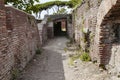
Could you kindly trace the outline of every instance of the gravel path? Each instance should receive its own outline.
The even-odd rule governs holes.
[[[34,58],[28,65],[25,69],[22,74],[19,78],[18,80],[111,80],[108,77],[106,72],[105,71],[101,72],[99,68],[94,64],[92,62],[88,62],[86,63],[79,60],[76,60],[74,66],[69,65],[69,54],[72,52],[67,51],[66,53],[64,50],[66,46],[65,45],[65,44],[68,40],[66,38],[62,37],[58,38],[56,38],[52,40],[50,40],[48,44],[44,47],[42,48],[44,49],[41,55],[36,55]]]

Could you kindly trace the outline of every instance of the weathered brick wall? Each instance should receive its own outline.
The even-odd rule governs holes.
[[[10,76],[9,76],[12,64],[13,61],[11,61],[12,59],[11,60],[12,57],[8,50],[9,48],[8,39],[8,35],[6,27],[6,16],[5,12],[6,14],[4,4],[4,0],[0,0],[0,80],[6,80],[10,78]]]
[[[114,24],[112,23],[116,20],[114,18],[114,21],[110,19],[112,18],[113,19],[114,17],[114,15],[110,15],[114,13],[114,12],[116,13],[115,7],[117,9],[118,6],[116,4],[117,0],[103,0],[98,10],[97,18],[96,33],[95,40],[96,38],[95,43],[98,44],[98,48],[97,48],[99,56],[100,56],[100,63],[105,65],[108,64],[111,56],[111,48],[112,46],[110,36],[111,26]],[[115,5],[117,6],[114,6]],[[113,8],[115,9],[112,9]]]
[[[98,52],[96,51],[99,51],[94,49],[97,47],[97,44],[94,43],[95,37],[96,32],[95,32],[97,21],[97,15],[99,6],[101,2],[101,0],[86,0],[76,9],[75,9],[72,16],[73,16],[73,22],[72,20],[73,24],[75,37],[75,40],[82,49],[82,50],[87,51],[86,49],[90,50],[90,53],[92,60],[97,60],[99,59]]]
[[[14,72],[15,71],[22,70],[34,55],[36,50],[40,46],[39,41],[40,37],[39,39],[38,29],[36,24],[36,20],[30,15],[23,12],[12,7],[7,7],[5,8],[3,3],[2,0],[0,0],[0,80],[10,80],[11,77]]]
[[[120,67],[119,69],[120,65],[120,53],[119,55],[120,49],[120,44],[119,46],[120,38],[119,39],[120,31],[120,8],[119,10],[120,4],[120,0],[103,0],[99,8],[97,23],[97,25],[96,29],[99,29],[99,33],[98,31],[100,37],[99,38],[99,51],[100,59],[100,63],[107,65],[107,68],[113,79],[116,80],[118,79],[118,75],[120,75]]]
[[[109,72],[114,79],[117,80],[116,76],[120,75],[120,67],[119,69],[120,63],[120,53],[119,55],[120,49],[120,44],[119,46],[120,39],[119,35],[120,35],[120,15],[120,8],[119,10],[120,4],[120,0],[100,0],[102,1],[94,0],[88,0],[90,1],[85,0],[85,2],[75,10],[74,9],[73,20],[73,25],[74,29],[75,37],[76,42],[85,50],[86,46],[86,44],[83,39],[85,34],[83,33],[87,33],[87,29],[89,29],[89,31],[91,31],[89,38],[90,42],[90,47],[89,45],[90,51],[90,53],[92,60],[96,60],[102,65],[106,65]],[[117,29],[114,28],[118,27],[117,28]],[[115,39],[116,37],[116,41]]]
[[[6,7],[7,23],[7,28],[9,31],[9,36],[11,37],[8,37],[13,39],[9,42],[12,42],[10,43],[12,46],[11,51],[15,52],[14,53],[15,56],[16,54],[16,58],[17,56],[19,60],[20,58],[20,67],[23,67],[24,69],[25,64],[32,58],[35,53],[35,51],[39,46],[39,36],[37,27],[36,22],[36,20],[32,16],[21,11],[15,9],[11,7]]]

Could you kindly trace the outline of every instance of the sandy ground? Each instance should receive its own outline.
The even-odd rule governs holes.
[[[30,62],[22,73],[18,80],[112,80],[108,78],[110,77],[108,76],[106,71],[102,71],[96,66],[98,65],[96,65],[91,62],[83,62],[79,59],[78,59],[74,61],[74,65],[70,65],[69,62],[70,62],[69,58],[70,60],[69,54],[71,54],[74,52],[68,51],[66,53],[65,49],[66,45],[65,45],[68,40],[64,37],[61,37],[57,38],[50,40],[48,44],[47,45],[43,47],[43,51],[41,55],[36,55],[32,61]]]

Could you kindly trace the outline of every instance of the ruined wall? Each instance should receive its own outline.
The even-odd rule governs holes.
[[[40,45],[39,42],[39,36],[37,27],[36,22],[36,20],[31,15],[27,14],[26,13],[16,9],[12,7],[6,7],[5,9],[3,2],[1,6],[1,0],[0,1],[0,33],[0,80],[10,80],[11,76],[13,76],[13,73],[15,73],[20,70],[21,71],[26,65],[34,55],[36,50],[38,49]]]
[[[77,43],[81,46],[84,51],[86,48],[90,49],[90,53],[92,60],[97,60],[101,66],[106,65],[107,70],[108,68],[108,73],[113,77],[110,79],[115,80],[117,80],[120,74],[120,53],[119,55],[120,49],[120,29],[120,0],[85,0],[81,6],[79,6],[75,11],[74,9],[73,19],[74,17],[73,22],[74,22],[73,25],[75,33],[75,39]],[[89,41],[86,41],[85,42],[86,34],[88,35],[89,34],[88,38],[87,38]],[[90,41],[90,46],[89,44],[87,48],[86,46],[86,44]],[[88,33],[89,32],[91,33]]]
[[[39,46],[39,36],[37,27],[35,18],[32,16],[16,9],[11,7],[6,7],[6,12],[7,24],[7,28],[9,31],[9,38],[11,38],[10,44],[12,45],[11,49],[13,49],[10,51],[13,51],[16,58],[19,59],[19,63],[17,64],[21,65],[19,66],[24,68],[27,62],[32,58],[35,53],[36,50]]]
[[[75,9],[72,16],[73,16],[73,22],[72,20],[73,24],[75,37],[75,40],[78,44],[82,50],[86,51],[90,50],[90,53],[92,60],[98,60],[99,58],[97,50],[94,50],[97,46],[98,45],[94,43],[95,37],[96,32],[95,34],[97,20],[97,17],[98,9],[101,2],[101,0],[86,0],[76,9]]]
[[[0,80],[7,80],[11,77],[9,76],[11,68],[11,67],[13,64],[13,58],[12,60],[13,57],[11,53],[10,54],[8,50],[9,48],[8,35],[6,27],[6,14],[4,4],[4,0],[0,0]]]
[[[98,27],[95,28],[99,29],[99,34],[100,36],[99,41],[100,39],[99,45],[100,45],[99,47],[101,62],[102,63],[107,65],[107,68],[112,78],[112,80],[117,80],[119,78],[120,72],[120,59],[119,61],[120,57],[120,53],[119,55],[120,49],[120,44],[119,46],[120,42],[119,44],[120,40],[120,35],[119,37],[120,33],[120,8],[119,10],[120,5],[120,1],[118,0],[103,0],[100,7],[99,8],[97,24],[98,24]]]

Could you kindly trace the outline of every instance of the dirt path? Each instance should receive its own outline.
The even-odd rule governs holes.
[[[28,65],[18,80],[111,80],[109,79],[108,79],[106,73],[107,75],[107,73],[103,71],[103,72],[100,71],[98,67],[91,62],[88,62],[86,63],[79,60],[76,60],[74,66],[69,65],[69,55],[67,55],[71,52],[67,51],[65,54],[64,48],[66,47],[65,44],[68,40],[66,38],[62,37],[61,38],[57,38],[52,40],[44,47],[43,46],[44,51],[43,51],[42,55],[36,55],[31,63],[28,64]]]

